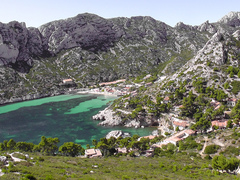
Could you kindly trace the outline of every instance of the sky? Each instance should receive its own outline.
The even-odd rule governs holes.
[[[21,22],[25,22],[27,27],[38,27],[51,21],[72,17],[82,13],[89,13],[96,14],[104,18],[124,17],[141,16],[150,16],[171,26],[175,26],[179,22],[191,25],[199,25],[208,20],[211,22],[215,22],[222,18],[225,15],[232,11],[240,11],[240,0],[38,0],[0,0],[0,4],[1,8],[0,13],[0,22],[7,23],[15,20]]]

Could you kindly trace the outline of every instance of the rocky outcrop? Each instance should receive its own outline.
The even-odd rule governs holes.
[[[0,65],[4,65],[15,64],[20,60],[24,52],[27,43],[28,33],[27,29],[24,23],[19,23],[15,21],[5,24],[0,23]],[[25,60],[28,58],[24,59],[27,63],[27,64],[31,64],[31,61]]]
[[[116,139],[120,137],[125,138],[126,137],[130,137],[132,136],[128,133],[125,133],[120,130],[115,130],[110,132],[106,135],[106,139],[110,139],[112,137],[116,138]]]
[[[226,24],[233,27],[239,27],[240,25],[240,12],[230,12],[230,13],[226,15],[217,22],[220,23]]]
[[[7,157],[5,156],[0,156],[0,162],[6,163],[7,159]]]
[[[237,31],[233,33],[233,37],[237,39],[239,42],[240,38],[240,30],[237,30]]]
[[[103,126],[114,126],[121,125],[122,123],[122,121],[120,117],[116,115],[114,111],[108,108],[104,109],[104,110],[99,112],[98,114],[93,116],[92,118],[95,120],[101,120],[102,122],[98,124],[100,125]]]
[[[146,116],[140,115],[136,118],[135,119],[127,118],[123,121],[121,117],[115,113],[112,109],[108,108],[105,109],[92,117],[94,120],[98,120],[103,121],[99,123],[99,125],[104,126],[116,126],[120,125],[126,127],[132,127],[136,128],[152,126],[157,126],[158,124],[159,123],[157,118],[155,117],[150,116],[152,115]]]
[[[175,26],[176,29],[185,30],[185,31],[188,30],[186,31],[194,30],[194,27],[190,25],[187,25],[182,22],[178,22]]]
[[[212,34],[216,33],[217,32],[217,28],[212,24],[208,22],[210,21],[207,21],[205,22],[199,26],[198,27],[197,29],[202,32],[208,32]]]
[[[83,49],[89,50],[94,52],[101,51],[105,51],[112,47],[116,41],[120,38],[122,33],[117,29],[111,21],[107,20],[96,15],[86,13],[84,14],[80,14],[75,17],[64,20],[57,21],[51,22],[41,26],[39,29],[42,35],[48,43],[48,49],[50,52],[57,53],[63,49],[69,49],[75,47],[80,47]]]

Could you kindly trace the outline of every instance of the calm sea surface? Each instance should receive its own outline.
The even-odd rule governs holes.
[[[103,137],[112,130],[122,130],[125,132],[129,132],[132,134],[130,135],[137,134],[141,136],[148,135],[155,129],[151,128],[140,129],[117,127],[104,127],[96,125],[100,122],[92,120],[92,116],[98,113],[98,111],[102,110],[107,107],[110,102],[117,98],[113,96],[93,95],[91,94],[83,95],[74,94],[76,95],[64,95],[28,101],[2,106],[0,106],[0,143],[4,140],[14,139],[16,141],[23,141],[32,142],[36,144],[40,143],[41,136],[52,137],[58,137],[60,140],[60,144],[67,142],[73,142],[78,143],[84,146],[91,143],[94,138],[98,140]]]

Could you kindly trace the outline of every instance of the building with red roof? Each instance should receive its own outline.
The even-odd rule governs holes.
[[[221,129],[228,127],[227,126],[227,124],[228,120],[216,120],[211,122],[212,126],[213,128],[213,126],[217,126]]]

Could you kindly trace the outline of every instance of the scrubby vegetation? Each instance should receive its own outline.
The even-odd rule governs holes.
[[[42,137],[38,146],[31,143],[19,142],[14,142],[14,140],[4,141],[1,146],[1,155],[6,156],[9,162],[8,168],[2,164],[1,168],[5,175],[1,179],[46,179],[118,179],[210,179],[232,179],[240,177],[232,174],[237,168],[239,164],[239,160],[233,157],[239,155],[238,141],[232,146],[224,148],[214,144],[206,146],[204,150],[203,145],[204,140],[203,135],[191,136],[182,141],[176,146],[171,143],[161,148],[154,148],[154,157],[148,157],[142,156],[145,150],[149,149],[152,144],[161,141],[163,137],[159,136],[151,140],[143,138],[139,141],[139,136],[135,135],[131,137],[117,139],[112,137],[109,139],[103,138],[99,141],[93,140],[92,147],[101,149],[104,156],[100,158],[89,159],[82,156],[77,156],[84,154],[83,148],[78,149],[81,146],[70,142],[62,144],[54,154],[52,149],[56,149],[55,143],[59,141],[58,138],[48,138]],[[234,136],[238,137],[239,133],[239,129],[230,129],[226,131],[219,130],[208,135],[210,137],[224,137],[227,132],[230,141]],[[13,162],[7,152],[20,151],[24,154],[14,153],[13,156],[24,160],[19,162]],[[117,153],[115,147],[127,147],[129,153]],[[17,148],[19,144],[30,148]],[[200,153],[203,149],[205,154],[201,155]],[[220,156],[215,154],[217,151],[221,154]],[[78,153],[73,153],[78,150]],[[24,155],[25,152],[29,155]],[[134,149],[133,151],[129,149]]]
[[[28,179],[36,179],[45,180],[56,179],[60,180],[73,179],[222,179],[222,178],[231,180],[234,176],[227,174],[221,174],[216,171],[213,171],[211,165],[211,160],[207,160],[196,157],[191,159],[189,155],[180,153],[169,157],[158,157],[150,158],[142,157],[136,158],[127,156],[90,159],[56,156],[41,156],[45,161],[38,161],[38,154],[30,154],[33,159],[26,162],[14,163],[14,171],[9,171],[10,168],[6,168],[6,174],[0,178],[4,180],[23,178]],[[15,172],[20,172],[20,175],[13,173]]]

